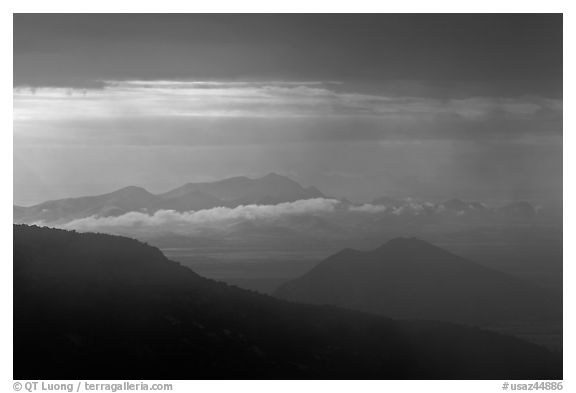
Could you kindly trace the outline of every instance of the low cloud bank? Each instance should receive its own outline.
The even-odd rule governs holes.
[[[370,203],[359,205],[354,205],[336,199],[322,198],[315,198],[271,205],[245,205],[232,208],[220,207],[196,211],[180,212],[172,210],[161,210],[151,214],[143,212],[131,212],[118,216],[107,217],[93,216],[74,220],[57,226],[66,229],[124,234],[133,234],[140,233],[157,234],[168,233],[186,235],[204,235],[225,233],[256,229],[264,234],[274,228],[285,227],[301,233],[330,228],[354,228],[362,223],[368,224],[376,222],[380,225],[394,225],[417,222],[423,225],[430,223],[475,223],[493,220],[529,219],[538,213],[528,205],[510,205],[503,210],[490,208],[478,203],[467,203],[455,200],[445,203],[417,202],[411,199],[406,199],[385,204]],[[373,217],[378,217],[378,221],[373,221]],[[36,225],[45,225],[40,222]]]
[[[349,209],[351,212],[370,213],[382,213],[387,211],[391,211],[391,209],[385,206],[381,205],[367,204],[362,204],[364,205],[354,206],[350,206]]]
[[[63,228],[84,231],[103,230],[116,228],[137,229],[151,229],[181,232],[193,232],[204,229],[222,227],[239,222],[248,221],[256,221],[273,222],[279,219],[292,216],[326,214],[334,211],[340,202],[334,199],[317,198],[273,205],[244,205],[233,208],[219,207],[204,210],[184,212],[177,212],[173,210],[160,210],[151,215],[140,212],[131,212],[115,217],[99,217],[93,216],[72,221],[61,226]]]

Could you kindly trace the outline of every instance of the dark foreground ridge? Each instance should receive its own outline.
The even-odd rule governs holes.
[[[157,249],[128,238],[89,233],[83,234],[53,229],[14,225],[14,379],[361,379],[562,379],[562,357],[543,348],[511,337],[447,323],[395,321],[383,317],[329,307],[293,304],[202,278],[187,268],[169,260]]]

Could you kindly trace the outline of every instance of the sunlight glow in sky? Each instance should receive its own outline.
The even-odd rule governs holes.
[[[493,199],[559,200],[562,188],[562,76],[561,25],[554,16],[538,18],[537,26],[530,16],[493,16],[486,31],[486,19],[474,16],[423,18],[416,16],[271,16],[264,19],[254,16],[113,16],[17,15],[14,24],[14,201],[26,205],[50,199],[106,192],[129,185],[139,185],[158,192],[192,181],[219,179],[236,175],[259,176],[273,171],[286,174],[305,185],[315,185],[328,196],[367,200],[383,195]]]

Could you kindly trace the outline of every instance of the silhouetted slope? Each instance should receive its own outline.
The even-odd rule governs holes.
[[[562,320],[562,299],[505,274],[482,266],[452,254],[421,240],[397,238],[370,252],[364,252],[348,249],[329,257],[303,276],[286,283],[276,291],[275,296],[288,300],[316,304],[334,305],[352,309],[380,313],[393,318],[412,318],[442,320],[480,324],[510,321]]]
[[[14,229],[14,379],[186,379],[343,378],[444,379],[456,378],[525,379],[562,378],[561,358],[540,347],[506,336],[444,323],[396,321],[381,317],[333,308],[292,304],[202,278],[190,270],[166,259],[159,250],[128,238],[17,225]]]
[[[152,214],[159,210],[173,210],[181,212],[186,211],[208,209],[221,206],[232,207],[249,204],[276,204],[284,202],[292,202],[297,200],[323,197],[322,193],[313,187],[305,188],[296,182],[286,177],[275,174],[270,174],[256,180],[245,177],[236,177],[214,182],[202,183],[190,183],[178,188],[162,194],[155,195],[140,187],[131,186],[103,195],[63,199],[45,202],[29,207],[13,206],[14,221],[20,223],[60,223],[92,216],[104,217],[109,216],[118,216],[132,211]]]

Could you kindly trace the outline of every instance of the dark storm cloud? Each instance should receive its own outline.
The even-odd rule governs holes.
[[[470,14],[404,15],[400,14],[306,15],[38,15],[17,14],[14,18],[14,80],[16,85],[35,85],[92,86],[100,79],[281,79],[352,81],[369,90],[387,88],[403,94],[428,96],[445,93],[479,95],[503,96],[533,94],[560,97],[562,87],[562,16],[558,14],[488,15]]]

